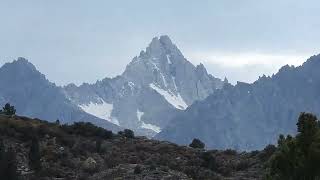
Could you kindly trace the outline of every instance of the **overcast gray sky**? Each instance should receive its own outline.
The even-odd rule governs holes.
[[[299,65],[309,56],[320,53],[319,43],[320,39],[320,1],[316,0],[191,0],[133,0],[16,0],[0,0],[0,65],[20,56],[28,58],[50,80],[60,85],[72,82],[78,84],[84,82],[94,82],[105,77],[112,77],[121,73],[132,58],[145,48],[154,36],[167,34],[181,50],[187,59],[196,64],[203,62],[211,74],[221,78],[226,76],[233,82],[238,80],[251,82],[263,74],[272,74],[281,66],[287,64]]]

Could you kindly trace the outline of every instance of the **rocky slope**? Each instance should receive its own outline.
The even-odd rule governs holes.
[[[4,140],[5,148],[13,150],[16,155],[16,163],[19,174],[22,178],[27,180],[32,179],[87,179],[91,180],[108,179],[135,179],[154,180],[158,179],[185,180],[189,179],[214,180],[226,179],[230,180],[247,179],[261,179],[264,175],[264,164],[271,155],[269,150],[265,150],[260,152],[240,153],[231,150],[225,151],[206,151],[199,149],[195,149],[166,142],[151,140],[141,137],[130,138],[123,135],[110,134],[108,131],[102,130],[89,124],[75,125],[69,126],[50,123],[36,119],[14,116],[12,117],[0,115],[0,139]],[[30,150],[31,139],[36,137],[38,139],[41,158],[41,168],[38,170],[31,169],[28,154]],[[99,141],[100,146],[96,146]]]
[[[54,84],[49,82],[30,62],[23,58],[17,58],[19,59],[11,63],[7,63],[0,68],[0,102],[1,108],[5,103],[9,102],[15,106],[17,110],[17,114],[46,119],[52,121],[59,119],[61,122],[68,123],[76,121],[89,121],[95,124],[109,129],[118,130],[121,128],[105,120],[96,117],[83,111],[82,109],[72,103],[65,96],[62,89]]]
[[[172,141],[181,144],[188,144],[192,138],[197,137],[206,143],[208,147],[221,149],[228,148],[232,148],[244,150],[257,149],[263,148],[266,144],[275,143],[279,134],[296,134],[295,119],[301,112],[309,112],[320,115],[320,55],[309,58],[302,66],[297,67],[285,66],[280,69],[279,72],[271,77],[264,76],[252,84],[238,82],[237,86],[226,86],[222,89],[217,91],[201,102],[197,102],[175,118],[170,125],[163,130],[156,138]]]
[[[171,41],[168,36],[155,37],[145,51],[141,51],[140,55],[134,58],[127,66],[122,75],[112,79],[106,78],[93,84],[84,84],[78,87],[72,84],[69,85],[64,88],[66,95],[72,102],[88,113],[109,121],[122,127],[133,129],[140,134],[151,136],[161,131],[178,112],[185,109],[194,102],[198,100],[202,100],[215,91],[223,86],[228,81],[222,81],[208,74],[205,68],[202,64],[195,66],[185,59],[181,52]]]

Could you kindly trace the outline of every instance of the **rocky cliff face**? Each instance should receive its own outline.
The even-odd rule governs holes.
[[[184,110],[195,101],[204,99],[213,92],[222,87],[225,82],[208,74],[204,66],[201,64],[196,67],[186,60],[178,48],[173,44],[168,36],[155,37],[145,51],[141,51],[140,55],[134,58],[127,66],[122,75],[112,79],[107,78],[94,84],[84,84],[78,87],[74,85],[69,85],[64,88],[66,96],[75,104],[88,113],[107,120],[123,127],[132,129],[141,134],[151,136],[160,132],[179,111]]]
[[[320,115],[320,76],[319,72],[320,64],[320,55],[312,57],[300,67],[285,66],[279,70],[279,72],[271,77],[264,76],[252,84],[238,82],[236,86],[227,85],[222,89],[217,91],[201,102],[196,103],[175,118],[170,125],[159,134],[156,138],[169,140],[181,144],[185,144],[194,138],[199,138],[205,142],[209,148],[217,148],[221,149],[228,148],[232,148],[244,150],[257,149],[261,149],[267,144],[276,142],[279,134],[295,134],[296,117],[302,112],[311,112],[317,115]]]
[[[0,104],[1,106],[8,102],[14,105],[17,110],[17,114],[22,115],[30,116],[30,117],[46,119],[52,121],[59,119],[62,123],[68,123],[76,121],[84,121],[88,120],[97,125],[115,130],[119,130],[120,128],[113,124],[85,112],[66,98],[61,88],[50,82],[29,62],[23,58],[18,58],[18,60],[3,65],[0,69]]]

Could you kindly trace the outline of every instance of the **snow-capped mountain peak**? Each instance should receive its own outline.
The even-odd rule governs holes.
[[[148,47],[140,52],[139,56],[134,57],[128,65],[122,75],[112,79],[105,79],[96,83],[91,85],[85,84],[79,87],[69,85],[65,89],[66,95],[82,109],[86,112],[117,124],[123,127],[132,129],[143,135],[153,136],[155,133],[159,133],[163,127],[167,125],[172,117],[178,112],[185,109],[195,101],[203,99],[217,89],[221,88],[224,82],[208,74],[205,68],[202,64],[196,67],[186,59],[177,47],[167,35],[153,38]]]

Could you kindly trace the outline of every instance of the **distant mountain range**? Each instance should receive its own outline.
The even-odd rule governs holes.
[[[114,131],[126,128],[134,130],[137,134],[164,140],[168,140],[180,144],[189,144],[193,138],[198,138],[205,142],[207,147],[218,149],[232,148],[243,150],[261,149],[267,144],[275,142],[279,134],[294,134],[296,118],[300,112],[305,111],[320,115],[320,56],[313,56],[300,67],[285,66],[276,74],[271,77],[262,76],[255,82],[251,84],[239,82],[234,86],[228,83],[227,79],[221,80],[210,75],[202,64],[195,66],[189,62],[172,42],[168,36],[160,36],[153,39],[149,46],[130,62],[122,74],[114,78],[106,78],[93,84],[85,83],[79,86],[72,84],[63,87],[59,87],[49,81],[29,62],[23,58],[19,58],[11,63],[7,63],[0,68],[0,106],[8,102],[16,106],[17,114],[53,121],[57,119],[64,123],[68,123],[76,121],[87,121]]]
[[[261,149],[270,143],[275,143],[280,134],[296,134],[295,127],[299,113],[305,111],[320,115],[320,55],[309,58],[303,65],[298,67],[288,66],[282,67],[279,72],[271,77],[262,76],[255,82],[250,84],[239,82],[235,86],[227,85],[222,89],[215,92],[204,100],[200,102],[196,102],[185,111],[181,113],[170,122],[173,122],[160,132],[155,138],[163,139],[182,144],[187,144],[195,137],[204,141],[209,148],[217,148],[219,149],[232,148],[243,150]]]
[[[9,102],[16,106],[18,114],[52,120],[59,119],[63,122],[80,121],[90,121],[102,126],[117,129],[116,127],[127,128],[133,129],[136,133],[151,137],[158,133],[169,124],[171,119],[196,101],[202,100],[217,90],[222,88],[224,84],[228,83],[226,79],[223,81],[208,74],[205,68],[202,64],[195,66],[186,60],[178,48],[173,44],[168,36],[155,37],[145,51],[141,51],[139,56],[135,57],[127,66],[125,70],[121,75],[111,79],[106,78],[93,84],[89,84],[85,83],[79,86],[72,84],[62,87],[58,87],[46,79],[33,65],[23,58],[20,58],[16,61],[4,65],[0,70],[0,105]]]

